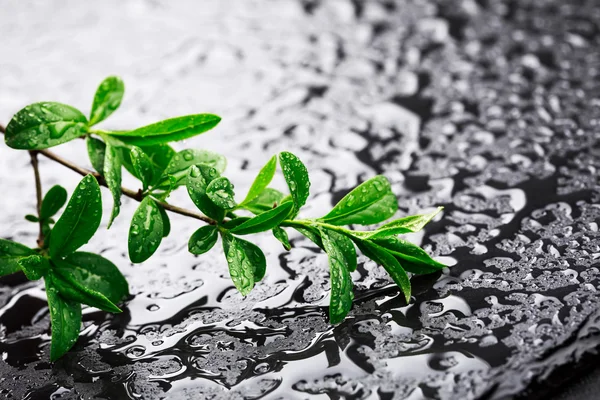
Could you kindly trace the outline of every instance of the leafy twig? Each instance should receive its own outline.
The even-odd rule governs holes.
[[[55,153],[48,150],[36,150],[29,153],[41,154],[50,159],[62,165],[83,176],[92,175],[97,179],[100,185],[108,187],[106,181],[103,176],[98,173],[79,166],[63,158]],[[158,202],[164,209],[174,213],[200,220],[212,225],[216,225],[216,221],[201,214],[187,209],[164,202]],[[143,199],[141,190],[132,190],[121,186],[121,190],[124,195],[139,202]],[[38,214],[41,204],[41,184],[38,193]],[[36,174],[36,179],[40,178],[37,169],[37,158],[34,167]],[[5,132],[5,127],[0,123],[0,132],[4,134]],[[32,157],[32,166],[34,162]]]
[[[287,251],[292,248],[285,227],[296,230],[326,252],[329,260],[331,289],[329,319],[332,324],[341,322],[350,312],[354,295],[351,272],[357,269],[357,250],[384,268],[401,290],[407,303],[411,300],[410,274],[426,274],[440,270],[444,265],[434,260],[422,249],[396,235],[419,231],[441,211],[441,207],[431,213],[402,217],[370,230],[350,230],[349,225],[374,226],[392,218],[398,210],[398,200],[385,176],[376,176],[364,182],[341,199],[328,214],[316,219],[296,219],[309,197],[311,184],[306,166],[292,153],[284,152],[272,157],[260,171],[243,201],[236,203],[233,183],[223,175],[226,165],[226,157],[206,150],[188,149],[177,152],[168,144],[200,134],[216,126],[221,118],[212,114],[197,114],[169,119],[129,131],[106,131],[92,128],[118,109],[124,93],[124,83],[117,77],[108,77],[100,85],[96,93],[89,119],[76,108],[56,102],[44,102],[28,105],[17,113],[6,128],[0,125],[8,147],[29,151],[35,175],[38,216],[26,215],[26,220],[40,224],[37,249],[0,238],[0,276],[21,271],[31,280],[44,278],[51,318],[52,332],[50,359],[55,360],[70,349],[78,338],[81,321],[81,303],[110,312],[121,312],[117,304],[128,295],[128,283],[114,264],[99,255],[76,251],[94,236],[102,220],[101,185],[108,187],[113,197],[113,207],[108,227],[119,214],[121,194],[140,202],[131,220],[128,239],[129,258],[134,263],[144,262],[156,252],[161,242],[172,230],[166,210],[208,223],[193,232],[188,242],[189,253],[202,255],[215,246],[220,235],[232,282],[242,295],[247,295],[266,274],[266,258],[262,250],[243,236],[270,231]],[[57,221],[53,218],[67,202],[68,192],[56,184],[43,197],[38,162],[40,154],[84,176]],[[95,172],[81,167],[46,149],[80,138],[85,138],[88,155]],[[173,191],[182,186],[186,188],[190,198],[202,214],[165,203]],[[269,186],[279,163],[289,191],[289,196]],[[141,189],[135,191],[121,186],[123,167],[142,183]]]

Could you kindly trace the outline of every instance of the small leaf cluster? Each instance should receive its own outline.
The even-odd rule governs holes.
[[[350,311],[354,297],[351,274],[357,267],[357,250],[384,268],[409,301],[412,292],[409,274],[429,274],[445,266],[433,260],[423,249],[397,236],[420,230],[440,212],[441,207],[430,213],[405,217],[384,223],[398,212],[398,201],[385,176],[375,176],[352,190],[322,217],[306,219],[299,216],[309,197],[311,185],[307,168],[297,156],[289,152],[283,152],[269,159],[260,171],[242,201],[237,201],[234,184],[225,176],[226,160],[222,155],[199,149],[174,150],[168,143],[192,137],[215,127],[221,119],[214,114],[199,114],[169,119],[129,131],[107,131],[93,128],[118,109],[124,94],[124,84],[118,77],[109,77],[102,82],[96,92],[89,119],[75,108],[59,103],[35,103],[18,112],[7,126],[5,139],[9,147],[33,151],[41,150],[78,138],[85,138],[91,165],[98,173],[85,176],[74,192],[61,217],[55,222],[53,218],[66,202],[67,192],[59,186],[52,187],[44,197],[37,216],[27,215],[28,220],[39,224],[42,241],[36,250],[8,240],[0,240],[0,275],[23,271],[28,279],[45,279],[52,324],[51,358],[55,360],[71,348],[77,338],[81,320],[81,303],[110,312],[119,312],[118,303],[128,295],[127,282],[114,264],[98,255],[76,251],[96,233],[102,214],[99,183],[105,184],[113,195],[113,208],[108,223],[108,228],[120,212],[121,185],[123,168],[141,182],[136,198],[140,203],[132,216],[128,237],[128,256],[133,263],[143,263],[157,251],[163,238],[171,233],[171,224],[166,210],[175,210],[167,201],[173,190],[185,187],[192,202],[203,215],[194,221],[203,220],[206,224],[196,229],[187,242],[189,252],[197,256],[210,251],[220,239],[232,282],[242,295],[246,296],[265,275],[267,264],[264,252],[248,239],[249,235],[269,232],[288,252],[292,247],[288,234],[291,228],[306,237],[328,255],[331,286],[329,314],[331,323],[340,323]],[[279,166],[287,185],[287,194],[270,186]],[[372,230],[355,230],[347,227],[381,225]]]
[[[48,299],[52,328],[51,360],[56,360],[71,348],[78,338],[82,319],[81,306],[83,304],[109,312],[122,312],[117,304],[129,295],[128,284],[125,278],[114,264],[98,254],[76,251],[93,237],[100,224],[102,213],[101,195],[98,183],[92,175],[87,175],[77,186],[60,218],[55,223],[51,218],[63,207],[67,199],[66,190],[59,186],[54,186],[45,196],[42,203],[40,216],[34,219],[28,216],[28,220],[35,222],[42,220],[45,234],[43,244],[38,248],[32,249],[22,244],[0,238],[0,276],[22,271],[29,280],[44,279]]]
[[[85,138],[91,164],[98,173],[102,175],[114,198],[113,210],[108,224],[109,228],[120,212],[122,172],[123,167],[143,183],[143,196],[148,194],[157,199],[164,199],[177,187],[183,185],[187,170],[191,165],[201,162],[210,164],[221,170],[225,168],[225,158],[218,154],[204,150],[187,150],[177,153],[170,147],[168,143],[193,137],[214,128],[220,121],[220,117],[212,114],[198,114],[172,118],[129,131],[110,131],[95,129],[95,125],[103,121],[119,108],[125,91],[123,82],[120,78],[112,76],[105,79],[99,86],[95,94],[89,119],[79,110],[71,106],[54,102],[42,102],[29,105],[17,112],[6,127],[5,140],[8,146],[15,149],[34,150],[46,149],[79,138]]]

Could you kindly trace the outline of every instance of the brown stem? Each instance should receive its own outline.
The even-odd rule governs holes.
[[[48,150],[36,150],[29,153],[41,154],[83,176],[90,174],[97,178],[99,184],[108,188],[106,181],[100,174],[81,167]],[[208,217],[196,212],[163,202],[157,201],[164,209],[174,213],[200,220],[212,225],[216,225],[216,221]],[[140,190],[136,191],[123,187],[121,188],[122,194],[139,202],[143,199]],[[38,193],[38,210],[41,206],[41,183]],[[37,156],[36,159],[36,166],[33,167],[36,172],[36,179],[39,179],[39,172],[37,172]],[[0,123],[0,133],[5,133],[5,128]]]
[[[39,170],[38,155],[36,151],[28,151],[31,159],[31,164],[33,168],[34,172],[37,204],[36,206],[39,222],[39,232],[37,242],[39,248],[43,248],[44,244],[43,222],[41,216],[42,195],[42,191],[41,180]]]

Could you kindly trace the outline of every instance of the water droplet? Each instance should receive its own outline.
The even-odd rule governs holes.
[[[126,355],[131,358],[135,358],[140,357],[144,354],[146,349],[142,346],[133,346],[126,350]]]
[[[350,194],[347,199],[347,205],[350,207],[354,204],[355,200],[355,196],[351,194]]]

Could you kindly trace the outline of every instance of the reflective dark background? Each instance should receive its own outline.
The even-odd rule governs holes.
[[[202,399],[420,399],[587,398],[593,398],[598,371],[567,387],[573,376],[589,372],[597,358],[592,352],[600,343],[600,232],[600,128],[600,3],[593,1],[401,1],[317,0],[105,1],[101,2],[8,0],[1,3],[0,36],[0,122],[6,124],[16,111],[34,101],[60,101],[88,111],[96,85],[107,75],[118,74],[126,81],[126,95],[121,109],[102,125],[107,129],[128,129],[171,116],[210,111],[224,117],[218,129],[176,146],[212,149],[229,158],[228,175],[243,194],[257,171],[272,154],[285,149],[297,153],[308,166],[314,184],[305,216],[318,216],[354,186],[377,173],[387,175],[401,200],[399,216],[444,205],[444,216],[411,238],[450,266],[441,274],[413,279],[415,296],[408,306],[383,271],[369,261],[354,272],[356,303],[346,322],[334,327],[326,319],[329,283],[326,257],[300,236],[293,236],[294,250],[286,254],[269,234],[252,238],[266,250],[269,266],[266,278],[245,300],[232,288],[223,254],[216,249],[198,259],[187,252],[187,239],[199,225],[182,217],[172,216],[173,231],[148,263],[130,265],[124,244],[135,203],[125,197],[122,213],[110,231],[101,231],[87,246],[115,262],[129,278],[133,297],[122,314],[114,316],[86,308],[81,336],[75,348],[55,365],[48,362],[49,317],[42,285],[14,275],[0,280],[0,397],[17,399],[134,398]],[[0,146],[0,236],[34,244],[36,231],[22,216],[34,210],[33,178],[26,153],[9,150],[2,142]],[[72,191],[80,177],[47,160],[41,160],[44,187],[59,183]],[[62,156],[89,167],[83,141],[58,147]],[[184,191],[172,195],[171,202],[193,208]],[[105,216],[112,201],[104,192]]]

